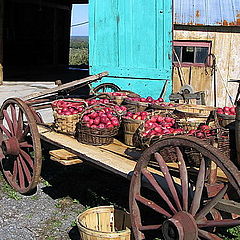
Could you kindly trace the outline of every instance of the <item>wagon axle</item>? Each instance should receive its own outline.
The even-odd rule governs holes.
[[[2,143],[2,146],[1,147],[4,155],[9,155],[18,156],[20,153],[20,147],[18,139],[14,136],[10,138],[6,140],[5,139]]]
[[[193,240],[197,239],[198,234],[198,230],[196,222],[192,215],[187,212],[183,211],[176,214],[171,218],[167,220],[163,223],[162,228],[163,235],[165,240],[171,240],[175,239],[184,240]]]

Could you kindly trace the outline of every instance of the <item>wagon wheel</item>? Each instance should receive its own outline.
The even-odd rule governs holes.
[[[101,84],[94,88],[93,91],[94,93],[109,92],[117,92],[121,90],[121,88],[120,88],[116,85],[112,83],[105,83]]]
[[[131,181],[129,203],[133,230],[136,240],[162,238],[170,240],[221,239],[215,234],[214,230],[218,227],[226,227],[235,226],[240,224],[240,220],[232,218],[231,211],[223,208],[225,212],[221,212],[220,216],[219,204],[227,200],[222,199],[227,197],[231,200],[239,199],[240,193],[240,175],[234,164],[219,151],[215,148],[196,138],[187,136],[174,136],[165,138],[149,147],[141,156],[135,168]],[[201,157],[201,163],[199,168],[189,166],[184,149],[190,147],[199,153],[199,157]],[[174,163],[167,163],[159,153],[161,150],[171,146],[175,147],[175,153],[178,160]],[[221,182],[218,177],[214,183],[210,177],[212,173],[211,167],[213,163],[217,165],[218,169],[218,176],[221,172],[222,180]],[[215,194],[212,190],[209,197],[208,188],[210,181],[215,189]],[[233,189],[235,194],[230,193]]]
[[[21,100],[17,98],[5,100],[0,110],[0,161],[3,173],[7,181],[14,189],[23,194],[31,192],[37,185],[41,170],[42,158],[40,138],[37,127],[35,118],[31,109]]]

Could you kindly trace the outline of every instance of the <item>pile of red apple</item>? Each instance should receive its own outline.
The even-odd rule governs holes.
[[[217,111],[218,114],[231,115],[236,115],[236,107],[234,106],[230,107],[228,107],[218,108]]]
[[[100,129],[117,127],[120,125],[119,118],[117,117],[112,109],[108,107],[105,107],[99,110],[95,110],[87,111],[87,113],[83,116],[82,121],[83,125],[84,125],[90,128],[98,128]]]
[[[90,106],[97,104],[106,104],[111,103],[113,102],[108,99],[96,99],[88,100],[89,99],[85,100],[89,107]]]
[[[159,103],[164,102],[163,98],[159,98],[155,100],[156,99],[154,99],[150,96],[146,97],[148,98],[144,98],[138,97],[134,98],[128,97],[127,99],[131,101],[135,101],[149,103],[153,104],[154,103]]]
[[[172,134],[176,135],[177,134],[183,134],[184,132],[185,131],[181,128],[176,128],[175,119],[170,117],[154,116],[153,115],[150,119],[145,122],[144,127],[144,131],[141,133],[142,137],[160,136],[165,135]]]
[[[150,113],[146,112],[147,111],[143,111],[141,112],[137,112],[135,113],[131,112],[127,112],[125,116],[123,117],[126,119],[142,120],[146,120]]]
[[[110,92],[105,94],[108,94],[110,96],[115,96],[113,97],[120,96],[127,96],[128,93],[124,92]]]
[[[187,135],[194,136],[200,138],[207,138],[212,136],[216,136],[216,129],[212,129],[210,126],[203,124],[201,124],[197,129],[193,129],[189,131],[188,131]]]
[[[72,99],[72,101],[60,100],[55,101],[52,103],[52,107],[56,109],[56,112],[60,115],[72,115],[81,113],[84,110],[85,106],[84,102],[78,102],[76,100]],[[75,100],[76,102],[74,102]]]

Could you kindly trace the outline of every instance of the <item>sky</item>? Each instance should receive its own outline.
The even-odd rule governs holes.
[[[88,22],[88,4],[75,4],[73,5],[72,14],[72,21],[71,25],[77,24],[85,22]],[[71,36],[88,36],[88,24],[86,24],[79,26],[71,27]]]

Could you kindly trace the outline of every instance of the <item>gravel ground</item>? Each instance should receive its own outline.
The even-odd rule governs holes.
[[[28,196],[21,195],[12,190],[1,175],[0,178],[0,199],[1,203],[0,212],[0,240],[23,240],[44,239],[48,240],[57,239],[71,239],[76,240],[80,239],[79,233],[75,223],[76,216],[87,208],[104,205],[108,205],[112,204],[121,208],[127,208],[128,204],[128,193],[129,183],[127,180],[99,170],[85,164],[65,167],[57,163],[45,160],[43,165],[41,181],[35,194]]]

